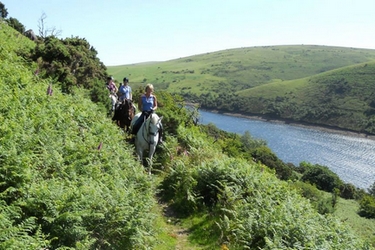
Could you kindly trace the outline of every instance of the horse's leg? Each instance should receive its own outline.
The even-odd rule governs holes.
[[[150,174],[151,176],[152,166],[152,156],[151,158],[147,158],[147,167],[148,171],[147,171],[149,176]]]
[[[148,164],[149,162],[148,166],[149,164],[149,172],[148,170],[149,175],[151,174],[153,161],[153,156],[155,152],[156,148],[156,141],[152,144],[150,144],[149,149],[148,160],[149,160]]]
[[[150,160],[152,159],[156,149],[156,143],[155,143],[151,145],[150,146],[149,151],[149,155],[148,156]]]
[[[140,148],[141,147],[136,145],[136,151],[138,158],[138,159],[142,164],[143,158],[143,150]]]

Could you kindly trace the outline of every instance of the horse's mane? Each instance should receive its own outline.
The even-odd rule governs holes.
[[[123,104],[125,104],[123,105],[127,108],[130,108],[132,105],[131,101],[127,99],[125,99]]]

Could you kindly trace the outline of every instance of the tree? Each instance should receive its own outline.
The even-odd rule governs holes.
[[[331,171],[328,167],[319,165],[317,164],[314,165],[306,163],[301,163],[306,170],[303,174],[301,180],[308,183],[315,184],[318,189],[323,190],[328,192],[332,192],[336,188],[340,189],[343,183],[342,182],[338,176],[338,175]]]
[[[245,151],[251,150],[262,146],[266,146],[266,141],[262,140],[259,140],[252,137],[249,131],[245,131],[245,132],[241,137],[241,142],[242,142],[245,149]]]
[[[252,157],[256,160],[254,161],[259,161],[268,167],[275,170],[276,172],[277,177],[282,180],[289,180],[295,178],[293,174],[293,173],[292,169],[280,160],[271,150],[271,149],[264,145],[259,147],[255,149],[250,152]]]
[[[56,30],[56,28],[54,27],[49,28],[45,27],[46,21],[45,23],[45,18],[46,20],[47,16],[43,11],[43,13],[39,20],[38,21],[39,36],[43,38],[45,38],[49,36],[53,36],[57,37],[61,35],[61,30]]]
[[[5,19],[7,17],[8,13],[7,8],[6,10],[5,6],[1,1],[0,4],[0,17]]]
[[[38,63],[41,74],[43,74],[53,79],[61,84],[61,90],[65,93],[72,93],[74,87],[78,87],[96,91],[90,93],[92,97],[96,97],[95,102],[105,99],[99,96],[105,94],[105,92],[100,92],[100,88],[93,88],[95,85],[100,84],[106,75],[106,67],[97,57],[97,51],[84,39],[76,37],[74,38],[59,39],[53,36],[49,36],[44,39],[42,43],[38,43],[33,53],[32,59]]]
[[[368,189],[368,193],[375,198],[375,181]]]
[[[10,27],[14,28],[16,30],[22,34],[24,34],[25,30],[25,26],[20,22],[19,21],[18,19],[10,17],[10,18],[6,20],[6,21]]]

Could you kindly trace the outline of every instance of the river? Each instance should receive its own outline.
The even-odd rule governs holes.
[[[375,140],[363,137],[298,126],[277,122],[271,122],[255,119],[231,116],[200,110],[200,124],[206,124],[211,123],[222,130],[242,134],[248,130],[253,138],[261,139],[267,142],[267,146],[285,163],[292,163],[297,166],[303,161],[315,164],[326,166],[334,172],[346,183],[351,183],[357,187],[367,189],[375,182]]]

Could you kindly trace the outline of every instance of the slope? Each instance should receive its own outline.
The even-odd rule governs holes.
[[[373,77],[375,70],[375,61],[341,68],[312,76],[300,79],[288,81],[280,81],[237,92],[240,98],[246,101],[241,112],[263,114],[267,114],[271,116],[276,116],[280,118],[339,127],[361,132],[371,133],[375,133],[375,129],[373,125],[375,118],[375,90],[375,80]]]
[[[153,210],[156,206],[154,196],[157,191],[165,191],[172,196],[172,203],[190,211],[198,209],[215,219],[209,227],[204,228],[215,247],[231,245],[231,249],[255,248],[272,249],[287,249],[310,245],[317,249],[327,248],[368,249],[367,244],[353,234],[349,229],[334,218],[319,215],[307,200],[289,188],[287,182],[280,181],[270,169],[258,163],[238,158],[232,158],[223,154],[220,145],[196,126],[188,126],[186,121],[175,121],[176,134],[168,139],[169,150],[158,153],[157,159],[169,168],[160,171],[163,185],[156,188],[154,178],[144,174],[143,167],[133,158],[133,148],[124,142],[122,134],[96,105],[90,101],[84,91],[77,89],[69,96],[56,89],[52,92],[49,80],[40,78],[34,72],[34,64],[17,55],[22,45],[13,44],[16,34],[0,31],[0,37],[3,42],[0,52],[0,120],[0,196],[0,249],[7,249],[129,249],[153,249],[154,244],[161,243],[157,232],[165,229],[155,226],[155,218],[160,219]],[[176,152],[179,145],[186,148],[186,154]],[[175,99],[162,98],[164,103],[176,103]],[[181,114],[185,110],[176,105],[174,112]],[[164,110],[166,115],[173,110]]]
[[[166,89],[170,92],[181,94],[187,100],[200,103],[201,107],[229,112],[239,112],[247,114],[265,115],[277,119],[289,119],[294,121],[312,123],[323,126],[327,125],[361,132],[374,133],[371,102],[372,96],[370,77],[375,54],[375,50],[337,47],[305,45],[294,46],[274,46],[233,49],[199,55],[163,62],[108,67],[108,72],[119,79],[127,75],[131,80],[131,85],[136,88],[150,82],[154,84],[157,90]],[[360,97],[359,85],[364,86],[370,84],[364,96]],[[344,68],[338,73],[322,74],[339,68]],[[365,72],[354,72],[362,67]],[[360,65],[350,70],[348,66]]]
[[[233,49],[198,55],[163,62],[159,62],[128,65],[112,66],[108,66],[108,72],[118,79],[128,76],[133,84],[139,84],[151,82],[159,89],[168,89],[168,91],[181,93],[188,92],[200,94],[215,91],[219,88],[223,88],[226,90],[236,91],[254,87],[273,81],[276,79],[285,80],[297,79],[313,75],[330,70],[372,60],[375,60],[375,50],[336,47],[305,45],[296,45],[294,46],[277,46],[255,47]]]
[[[125,144],[117,129],[99,108],[78,90],[72,95],[64,95],[48,81],[34,74],[35,64],[22,57],[32,46],[32,42],[5,25],[0,24],[0,113],[0,249],[110,249],[142,249],[153,244],[154,226],[150,222],[155,216],[150,211],[155,204],[151,180],[143,173],[143,169],[133,156],[133,149]]]

